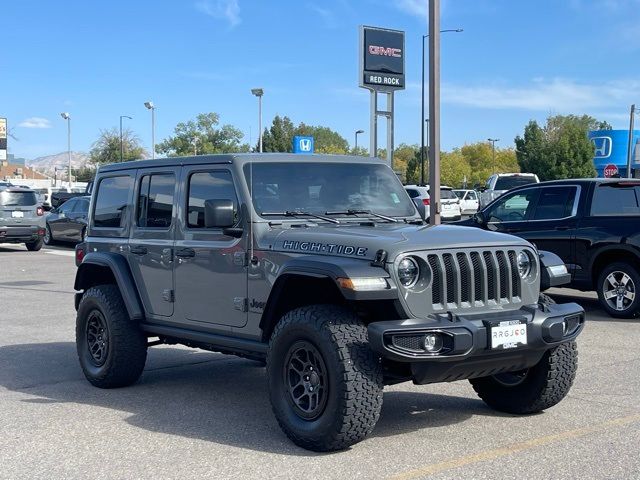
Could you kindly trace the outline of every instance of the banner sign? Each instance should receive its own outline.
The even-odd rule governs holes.
[[[383,92],[405,89],[405,35],[403,31],[364,26],[360,26],[360,51],[359,86],[365,88]]]
[[[8,159],[7,158],[7,118],[0,118],[0,161]]]

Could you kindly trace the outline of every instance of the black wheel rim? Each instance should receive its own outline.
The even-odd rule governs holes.
[[[45,229],[43,240],[45,244],[49,244],[51,240],[51,235],[49,226],[47,225]]]
[[[106,322],[102,313],[94,309],[89,315],[86,326],[86,337],[88,350],[92,361],[96,366],[102,366],[105,362],[107,357],[109,344],[108,341],[108,332]]]
[[[528,375],[529,369],[519,370],[521,371],[512,372],[508,372],[495,375],[493,377],[498,383],[504,386],[509,387],[514,387],[524,382]]]
[[[325,408],[328,394],[328,381],[326,367],[322,356],[316,348],[309,341],[298,341],[289,348],[284,366],[283,376],[289,402],[298,416],[306,420],[313,420],[322,414]]]

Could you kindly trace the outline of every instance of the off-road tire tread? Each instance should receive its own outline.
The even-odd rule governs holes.
[[[127,310],[117,285],[108,284],[91,287],[83,295],[78,311],[76,326],[76,340],[79,350],[81,341],[83,337],[80,329],[84,327],[84,322],[80,316],[83,312],[83,303],[90,299],[94,299],[100,305],[109,329],[109,357],[106,362],[110,364],[101,375],[92,375],[86,370],[82,360],[80,363],[87,380],[93,385],[100,388],[117,388],[131,385],[138,380],[144,368],[147,354],[147,338],[135,322],[128,318]]]
[[[379,359],[369,347],[367,329],[354,313],[344,308],[333,305],[312,305],[293,310],[284,315],[275,328],[270,340],[270,349],[281,333],[296,324],[304,322],[313,326],[319,334],[321,341],[329,342],[335,354],[339,359],[340,371],[331,373],[344,380],[340,383],[340,390],[330,394],[340,396],[340,410],[336,416],[333,432],[323,438],[310,439],[299,436],[282,422],[275,407],[273,411],[280,426],[289,438],[297,445],[313,451],[333,451],[345,449],[365,438],[374,428],[380,416],[383,399],[383,375]],[[267,378],[271,375],[271,363],[267,360]]]
[[[537,365],[531,368],[530,375],[523,384],[512,387],[506,387],[498,383],[491,377],[486,377],[469,380],[475,391],[484,402],[495,410],[515,414],[528,414],[537,413],[553,406],[560,402],[568,393],[573,383],[577,369],[578,352],[576,341],[561,344],[547,351]]]

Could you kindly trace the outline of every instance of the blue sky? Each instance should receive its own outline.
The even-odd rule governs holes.
[[[427,33],[426,0],[154,0],[68,1],[25,0],[2,2],[2,47],[0,57],[0,116],[5,116],[19,141],[9,140],[9,152],[29,158],[66,151],[66,125],[59,112],[68,111],[72,117],[72,150],[87,152],[101,129],[117,127],[120,114],[135,117],[126,123],[150,148],[150,114],[142,104],[149,99],[156,104],[156,141],[169,136],[177,122],[188,120],[200,112],[216,111],[224,122],[238,126],[253,143],[257,137],[257,104],[249,89],[263,86],[265,125],[277,114],[287,115],[294,121],[331,126],[352,142],[355,129],[365,129],[359,144],[368,145],[369,92],[357,87],[358,25],[363,24],[400,29],[406,32],[407,89],[396,94],[396,143],[420,143],[420,76],[421,34]],[[442,34],[442,146],[444,150],[490,137],[501,139],[499,146],[509,146],[531,118],[542,121],[551,113],[587,113],[621,128],[627,127],[629,104],[640,103],[640,0],[442,0],[441,28],[463,28],[465,32]],[[380,144],[384,147],[384,130],[380,128]]]

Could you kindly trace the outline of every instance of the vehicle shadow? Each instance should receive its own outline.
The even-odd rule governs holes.
[[[124,422],[149,431],[192,438],[256,450],[283,454],[307,456],[315,454],[296,447],[280,430],[270,408],[266,386],[265,370],[255,362],[234,357],[175,348],[150,348],[147,366],[139,383],[127,388],[107,390],[95,388],[86,382],[78,365],[74,342],[30,344],[0,346],[0,385],[10,390],[34,396],[21,401],[36,404],[71,403],[87,404],[130,413]],[[385,393],[382,415],[371,437],[385,437],[418,430],[457,424],[476,414],[487,414],[487,409],[481,401],[468,398],[415,392],[392,391]]]

